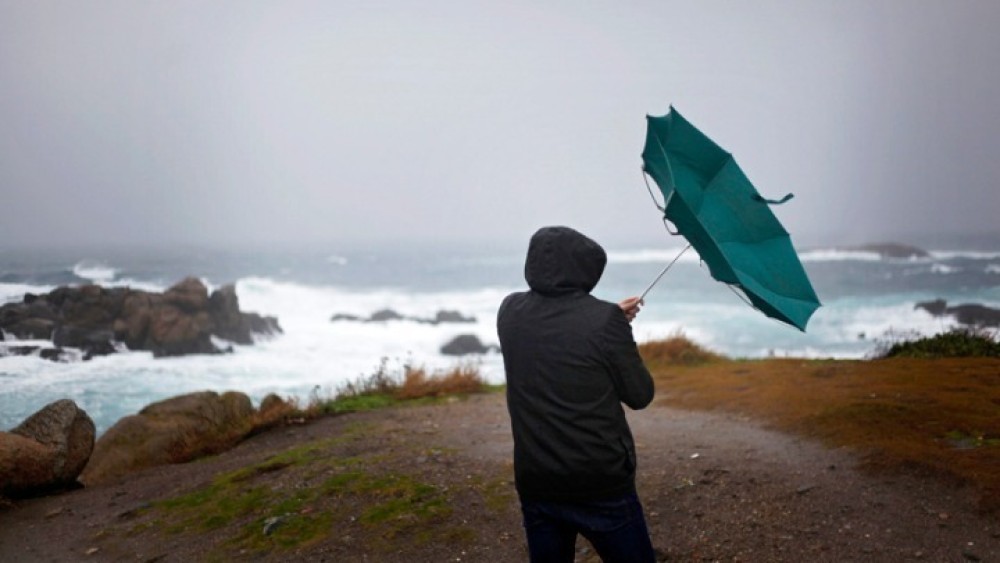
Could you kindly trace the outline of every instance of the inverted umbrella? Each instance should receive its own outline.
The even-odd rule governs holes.
[[[674,234],[680,234],[693,246],[715,279],[741,290],[752,305],[766,315],[789,324],[803,331],[809,319],[820,303],[791,243],[790,236],[770,210],[768,205],[782,203],[791,198],[791,193],[778,201],[763,199],[731,155],[696,128],[672,107],[667,115],[660,117],[647,116],[647,135],[642,155],[644,172],[653,178],[663,194],[664,204],[660,207],[665,219],[675,226]]]

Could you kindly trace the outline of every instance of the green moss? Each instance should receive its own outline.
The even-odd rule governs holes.
[[[342,396],[325,404],[322,409],[325,413],[332,414],[370,410],[387,407],[396,403],[396,399],[389,395],[385,394],[364,394],[366,395],[348,396]]]
[[[259,553],[298,548],[329,537],[336,521],[354,521],[348,510],[357,510],[357,523],[384,538],[408,535],[412,541],[424,541],[416,536],[429,534],[428,539],[441,538],[431,524],[451,514],[450,498],[446,492],[408,475],[373,472],[371,468],[378,467],[380,456],[360,456],[340,458],[328,455],[329,442],[338,440],[326,440],[327,449],[316,443],[292,449],[272,457],[258,464],[219,475],[210,484],[188,493],[158,502],[153,508],[161,518],[157,528],[172,534],[217,532],[222,529],[237,526],[221,549],[236,549]],[[268,481],[270,475],[282,471],[297,471],[295,481],[303,484],[292,491],[272,489]],[[264,529],[271,518],[280,518],[279,523],[264,533]],[[329,475],[320,481],[313,481],[310,476]],[[225,560],[225,554],[213,554]],[[364,430],[359,426],[354,432],[359,433]]]
[[[435,487],[417,482],[408,476],[391,475],[360,483],[362,492],[374,493],[379,500],[363,512],[360,519],[362,523],[371,524],[406,518],[419,521],[449,514],[451,510],[447,504],[445,496]]]
[[[506,510],[511,506],[514,499],[513,487],[509,483],[507,478],[500,478],[486,483],[482,488],[482,493],[487,507],[494,512],[502,512]]]

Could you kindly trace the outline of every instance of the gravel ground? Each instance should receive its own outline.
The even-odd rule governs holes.
[[[797,437],[768,430],[752,420],[725,414],[680,411],[657,405],[629,415],[639,454],[638,486],[658,553],[663,561],[824,562],[871,561],[1000,562],[1000,520],[975,513],[972,495],[961,487],[919,474],[872,474],[859,470],[856,453],[831,449]],[[255,561],[520,561],[526,559],[510,463],[512,446],[503,394],[489,394],[432,406],[395,408],[322,419],[306,425],[279,428],[251,438],[227,453],[194,463],[156,468],[129,476],[119,483],[20,502],[0,510],[0,561],[203,561],[226,543],[221,533],[166,534],[152,528],[132,533],[136,508],[201,487],[217,474],[262,462],[275,454],[309,442],[345,434],[349,429],[365,428],[360,438],[328,445],[330,456],[370,456],[379,470],[411,475],[451,493],[452,514],[441,524],[475,531],[452,542],[406,543],[406,536],[392,538],[348,520],[336,524],[327,538],[294,551],[255,554]],[[462,483],[500,483],[487,510],[480,489]],[[582,538],[578,544],[578,561],[598,560]],[[266,477],[277,489],[286,485],[280,471]]]

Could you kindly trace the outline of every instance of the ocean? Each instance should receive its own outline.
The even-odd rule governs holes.
[[[503,382],[502,361],[498,352],[461,359],[440,354],[440,347],[459,334],[473,334],[486,344],[496,344],[495,323],[497,306],[507,293],[524,289],[522,247],[404,245],[355,247],[338,246],[267,250],[237,250],[188,246],[165,249],[120,249],[0,250],[0,303],[21,300],[26,292],[43,293],[62,285],[96,284],[162,291],[187,276],[200,277],[210,289],[235,282],[241,309],[277,317],[285,333],[245,346],[235,346],[232,354],[155,359],[147,352],[126,352],[87,361],[53,362],[34,356],[0,356],[0,430],[8,430],[52,400],[71,398],[94,419],[99,433],[153,401],[197,390],[241,390],[256,402],[270,392],[306,400],[312,395],[332,396],[341,384],[375,372],[381,364],[398,373],[407,364],[441,371],[462,362],[474,362],[491,382]],[[714,281],[691,249],[647,295],[645,306],[632,327],[638,342],[683,334],[704,346],[731,357],[865,358],[892,335],[934,334],[949,329],[955,323],[914,308],[916,302],[942,298],[952,304],[977,303],[1000,308],[1000,251],[982,247],[931,249],[928,259],[888,259],[871,252],[814,249],[799,252],[822,303],[804,333],[761,315],[727,287]],[[614,301],[641,293],[682,247],[608,248],[609,263],[595,296]],[[409,320],[368,323],[330,320],[336,313],[366,317],[386,307],[408,317],[431,318],[440,310],[452,310],[477,319],[471,324],[426,324]]]

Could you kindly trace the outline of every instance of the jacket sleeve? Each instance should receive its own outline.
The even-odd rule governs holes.
[[[603,330],[604,351],[608,360],[612,378],[620,401],[632,409],[642,409],[651,402],[654,394],[654,385],[650,374],[639,354],[630,325],[624,314],[616,306]]]

